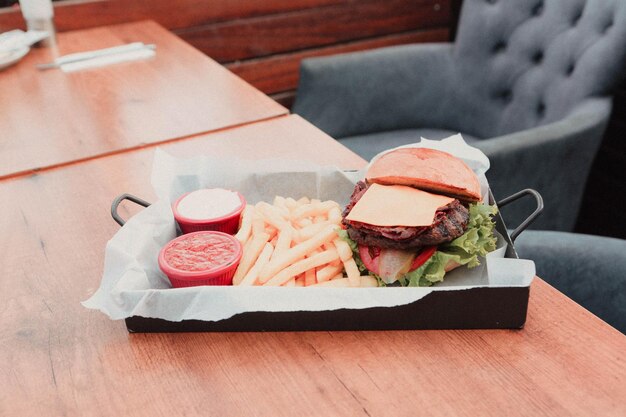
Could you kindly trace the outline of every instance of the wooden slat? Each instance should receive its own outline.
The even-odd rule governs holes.
[[[428,42],[444,42],[448,40],[449,33],[447,29],[436,29],[428,31],[415,31],[394,35],[320,48],[287,54],[276,55],[268,58],[262,58],[241,62],[234,62],[226,65],[227,68],[262,91],[269,94],[295,89],[298,83],[300,63],[302,59],[364,50],[394,45]]]
[[[365,0],[336,6],[324,7],[296,12],[252,19],[239,20],[176,32],[184,39],[220,63],[287,52],[357,40],[420,29],[448,27],[450,19],[449,1],[440,1],[435,3],[431,0]]]
[[[238,19],[337,4],[347,3],[354,0],[245,0],[178,0],[174,2],[170,0],[93,0],[89,1],[67,1],[55,3],[55,23],[58,31],[72,30],[147,19],[151,19],[170,29],[178,29],[201,25],[210,22]],[[22,15],[18,8],[11,8],[0,11],[0,31],[24,26]]]

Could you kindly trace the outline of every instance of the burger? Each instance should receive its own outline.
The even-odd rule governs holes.
[[[481,203],[480,183],[475,173],[461,160],[448,153],[428,148],[402,148],[384,154],[372,163],[366,173],[365,180],[357,183],[343,214],[341,235],[351,246],[360,270],[376,277],[381,285],[428,286],[443,280],[445,273],[460,266],[474,267],[480,264],[479,258],[496,249],[493,217],[497,211],[495,206]]]

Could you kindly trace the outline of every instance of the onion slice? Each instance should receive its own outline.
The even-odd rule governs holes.
[[[390,284],[396,281],[401,276],[408,272],[414,259],[416,254],[412,252],[394,249],[382,249],[379,258],[379,275],[386,284]]]

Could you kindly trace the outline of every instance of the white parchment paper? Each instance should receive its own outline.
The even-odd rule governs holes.
[[[84,307],[100,310],[114,320],[137,316],[177,321],[192,319],[210,321],[222,320],[239,313],[259,311],[314,311],[398,306],[416,301],[434,291],[462,290],[479,286],[529,286],[536,272],[533,261],[503,258],[506,250],[506,241],[500,235],[497,250],[491,253],[482,265],[473,269],[459,268],[446,275],[444,282],[429,288],[357,288],[235,287],[209,286],[173,289],[167,278],[158,267],[157,258],[160,248],[177,236],[171,205],[182,193],[205,187],[221,187],[240,191],[250,203],[273,200],[276,194],[297,199],[303,196],[311,198],[332,199],[345,206],[353,189],[355,181],[363,177],[363,172],[344,172],[335,167],[319,166],[303,161],[271,160],[247,161],[217,159],[204,156],[187,159],[175,158],[157,148],[153,162],[152,183],[159,200],[129,220],[106,245],[104,271],[100,287],[92,297],[83,303]],[[489,169],[489,161],[482,152],[466,144],[459,134],[440,141],[423,140],[419,143],[407,146],[436,148],[450,153],[462,159],[478,174],[484,196],[489,188],[484,173]]]

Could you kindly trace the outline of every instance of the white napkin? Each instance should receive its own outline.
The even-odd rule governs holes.
[[[24,48],[28,48],[33,44],[46,38],[50,35],[45,31],[31,31],[25,32],[21,30],[13,30],[0,34],[0,53],[7,53]]]
[[[61,64],[60,69],[64,72],[72,72],[86,69],[100,67],[125,62],[151,58],[157,53],[152,49],[146,47],[140,49],[119,53],[112,55],[108,55],[71,63]]]

